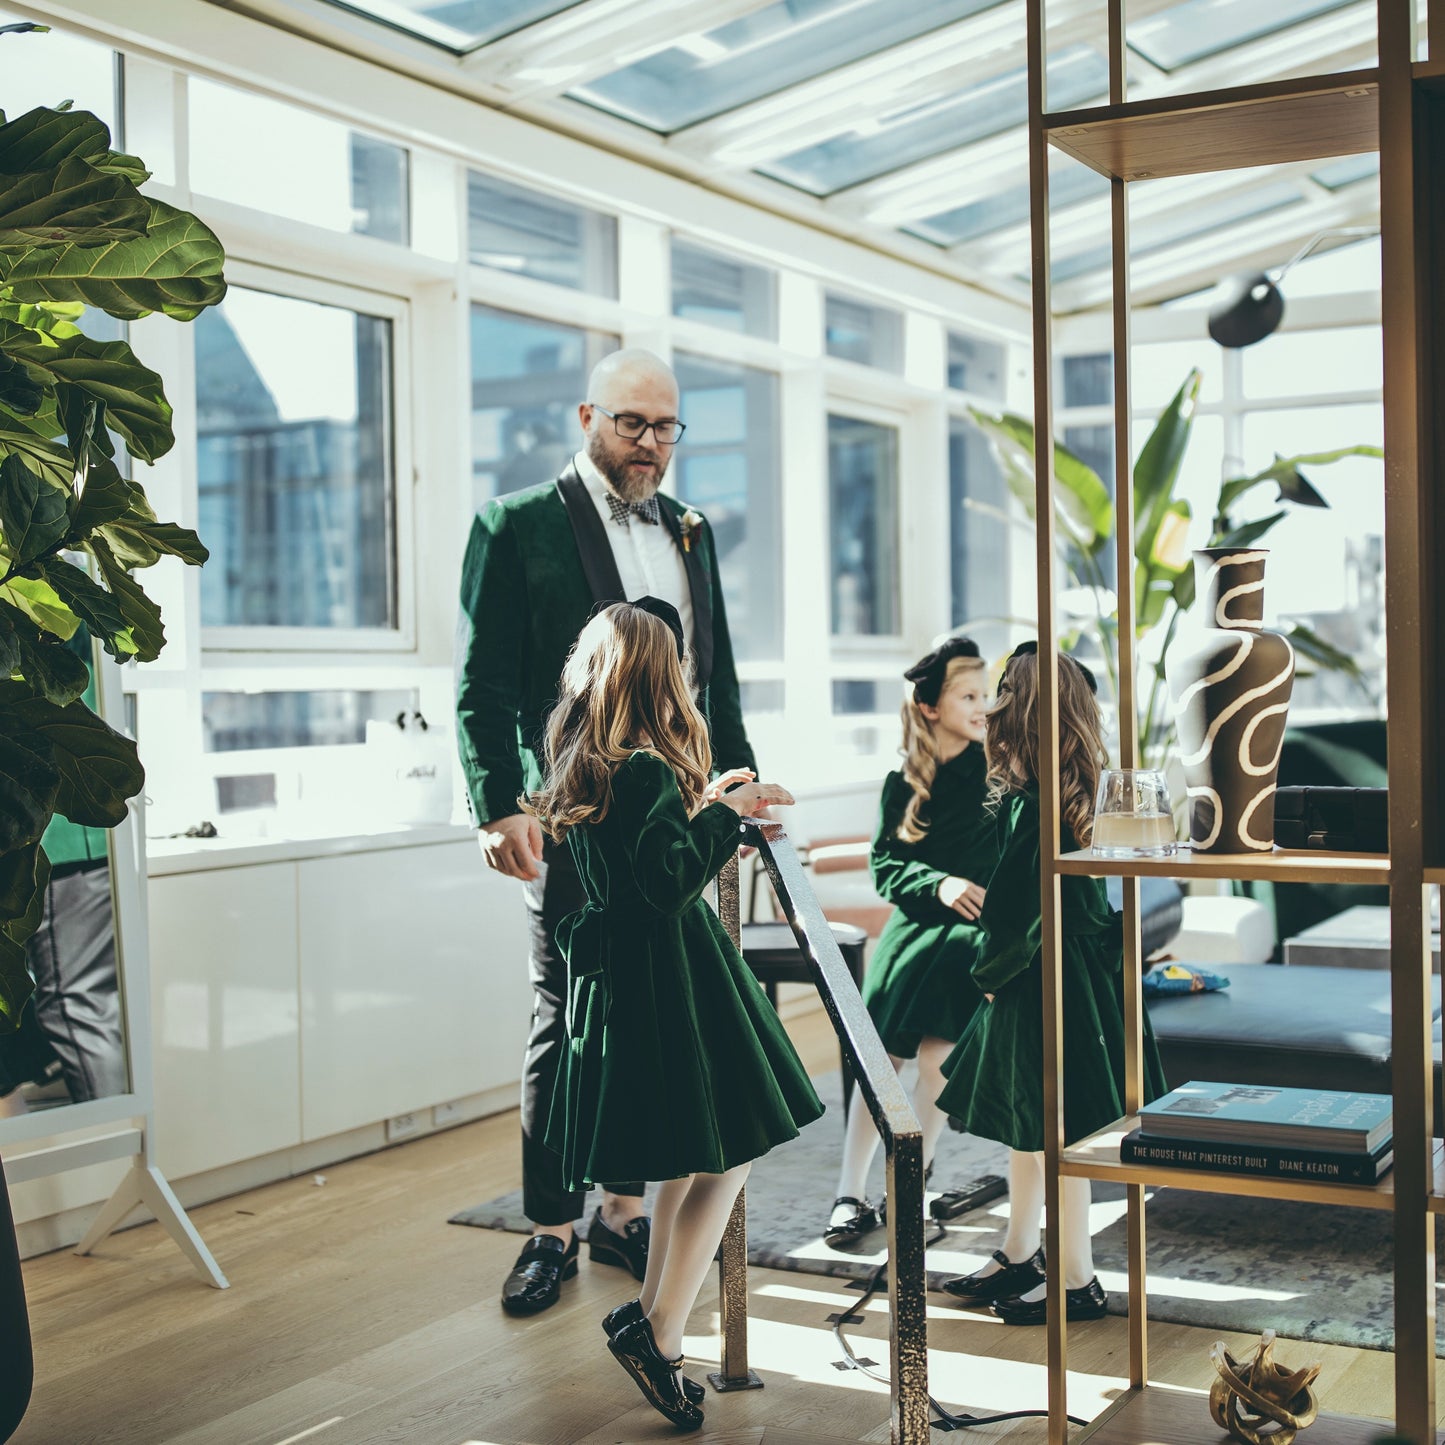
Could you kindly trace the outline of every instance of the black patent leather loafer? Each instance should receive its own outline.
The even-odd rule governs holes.
[[[1101,1319],[1107,1313],[1108,1297],[1095,1275],[1085,1287],[1065,1291],[1066,1319],[1071,1322]],[[1028,1301],[1018,1298],[994,1300],[992,1308],[995,1315],[1008,1325],[1044,1325],[1047,1319],[1046,1298]]]
[[[644,1316],[639,1300],[632,1300],[612,1310],[603,1319],[601,1326],[610,1340],[621,1330],[642,1320]],[[699,1405],[706,1397],[705,1387],[684,1375],[681,1379],[684,1394],[689,1401]]]
[[[1020,1263],[1012,1263],[1002,1251],[993,1251],[992,1258],[1001,1268],[987,1275],[977,1273],[945,1280],[939,1288],[960,1303],[970,1307],[985,1307],[1001,1299],[1011,1299],[1030,1292],[1044,1281],[1044,1257],[1041,1249]]]
[[[879,1227],[881,1222],[878,1213],[866,1200],[848,1196],[836,1198],[833,1206],[835,1210],[840,1206],[851,1206],[851,1214],[838,1224],[830,1224],[824,1229],[823,1240],[828,1246],[836,1247],[851,1244]]]
[[[503,1309],[514,1315],[532,1315],[548,1309],[558,1301],[562,1281],[575,1277],[578,1271],[578,1241],[576,1235],[567,1245],[557,1235],[537,1234],[524,1247],[503,1286],[501,1301]]]
[[[639,1282],[645,1279],[647,1259],[650,1240],[650,1218],[643,1216],[629,1221],[620,1234],[610,1229],[603,1220],[601,1207],[598,1205],[588,1229],[589,1258],[594,1262],[613,1265],[628,1269]]]
[[[686,1397],[679,1383],[678,1369],[682,1361],[667,1361],[658,1350],[649,1320],[643,1318],[623,1328],[608,1340],[608,1348],[632,1378],[647,1401],[679,1430],[688,1431],[700,1428],[705,1421],[701,1407]]]

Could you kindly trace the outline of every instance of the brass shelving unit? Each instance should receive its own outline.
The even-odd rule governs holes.
[[[1052,450],[1038,448],[1036,511],[1040,659],[1045,671],[1040,723],[1045,1073],[1047,1252],[1060,1260],[1059,1183],[1065,1175],[1107,1179],[1126,1187],[1129,1261],[1129,1389],[1077,1437],[1111,1445],[1218,1445],[1225,1437],[1210,1421],[1204,1395],[1149,1384],[1144,1189],[1146,1185],[1391,1210],[1395,1236],[1395,1431],[1418,1445],[1436,1440],[1434,1215],[1445,1212],[1445,1149],[1434,1139],[1430,927],[1424,885],[1445,882],[1445,798],[1436,756],[1444,714],[1436,675],[1445,664],[1445,589],[1434,586],[1445,530],[1435,508],[1433,482],[1445,355],[1435,358],[1435,336],[1445,337],[1445,286],[1433,277],[1434,258],[1445,248],[1445,0],[1430,0],[1428,61],[1417,61],[1413,2],[1377,0],[1379,67],[1137,102],[1126,102],[1124,0],[1108,0],[1109,104],[1065,113],[1047,110],[1045,0],[1026,0],[1036,432],[1054,434],[1049,219],[1049,156],[1059,150],[1092,167],[1111,181],[1117,575],[1134,575],[1130,413],[1130,298],[1127,186],[1134,180],[1381,151],[1386,527],[1386,583],[1391,853],[1387,856],[1290,852],[1116,861],[1060,851]],[[1139,877],[1386,883],[1391,891],[1392,1084],[1395,1110],[1395,1168],[1378,1187],[1260,1178],[1121,1163],[1118,1140],[1134,1124],[1142,1094]],[[1123,877],[1127,1110],[1130,1117],[1067,1149],[1063,1144],[1060,878],[1073,874]],[[1049,1274],[1049,1441],[1068,1440],[1063,1270]],[[1137,762],[1133,588],[1119,588],[1120,762]],[[1311,1445],[1363,1445],[1384,1433],[1380,1421],[1325,1414],[1310,1428]]]

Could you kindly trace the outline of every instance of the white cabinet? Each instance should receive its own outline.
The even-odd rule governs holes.
[[[531,1002],[526,969],[526,929],[520,885],[488,873],[474,841],[301,861],[298,868],[301,1013],[301,1088],[303,1137],[309,1141],[517,1080]]]
[[[160,1168],[172,1180],[296,1145],[301,1139],[296,866],[288,862],[150,878],[148,896],[156,1143]]]
[[[271,1155],[274,1178],[305,1166],[295,1148],[442,1103],[510,1089],[519,1079],[532,998],[528,981],[526,917],[520,884],[488,872],[470,830],[448,828],[432,841],[320,851],[315,844],[284,845],[153,860],[148,895],[156,1123],[159,1163],[172,1181]]]

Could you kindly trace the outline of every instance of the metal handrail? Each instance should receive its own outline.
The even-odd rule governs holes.
[[[927,1363],[924,1189],[921,1129],[791,842],[779,823],[750,821],[743,826],[747,843],[756,848],[801,951],[885,1147],[888,1199],[888,1289],[890,1308],[891,1445],[925,1445],[930,1439]],[[762,1383],[747,1363],[746,1198],[740,1194],[725,1234],[720,1254],[722,1368],[711,1380],[718,1390],[758,1388]],[[718,914],[736,945],[741,941],[738,870],[735,858],[718,878]]]

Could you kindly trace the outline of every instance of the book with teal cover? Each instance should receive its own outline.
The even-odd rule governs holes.
[[[1392,1100],[1389,1095],[1192,1081],[1140,1109],[1140,1128],[1145,1135],[1212,1142],[1249,1143],[1318,1150],[1376,1152],[1392,1135]]]

